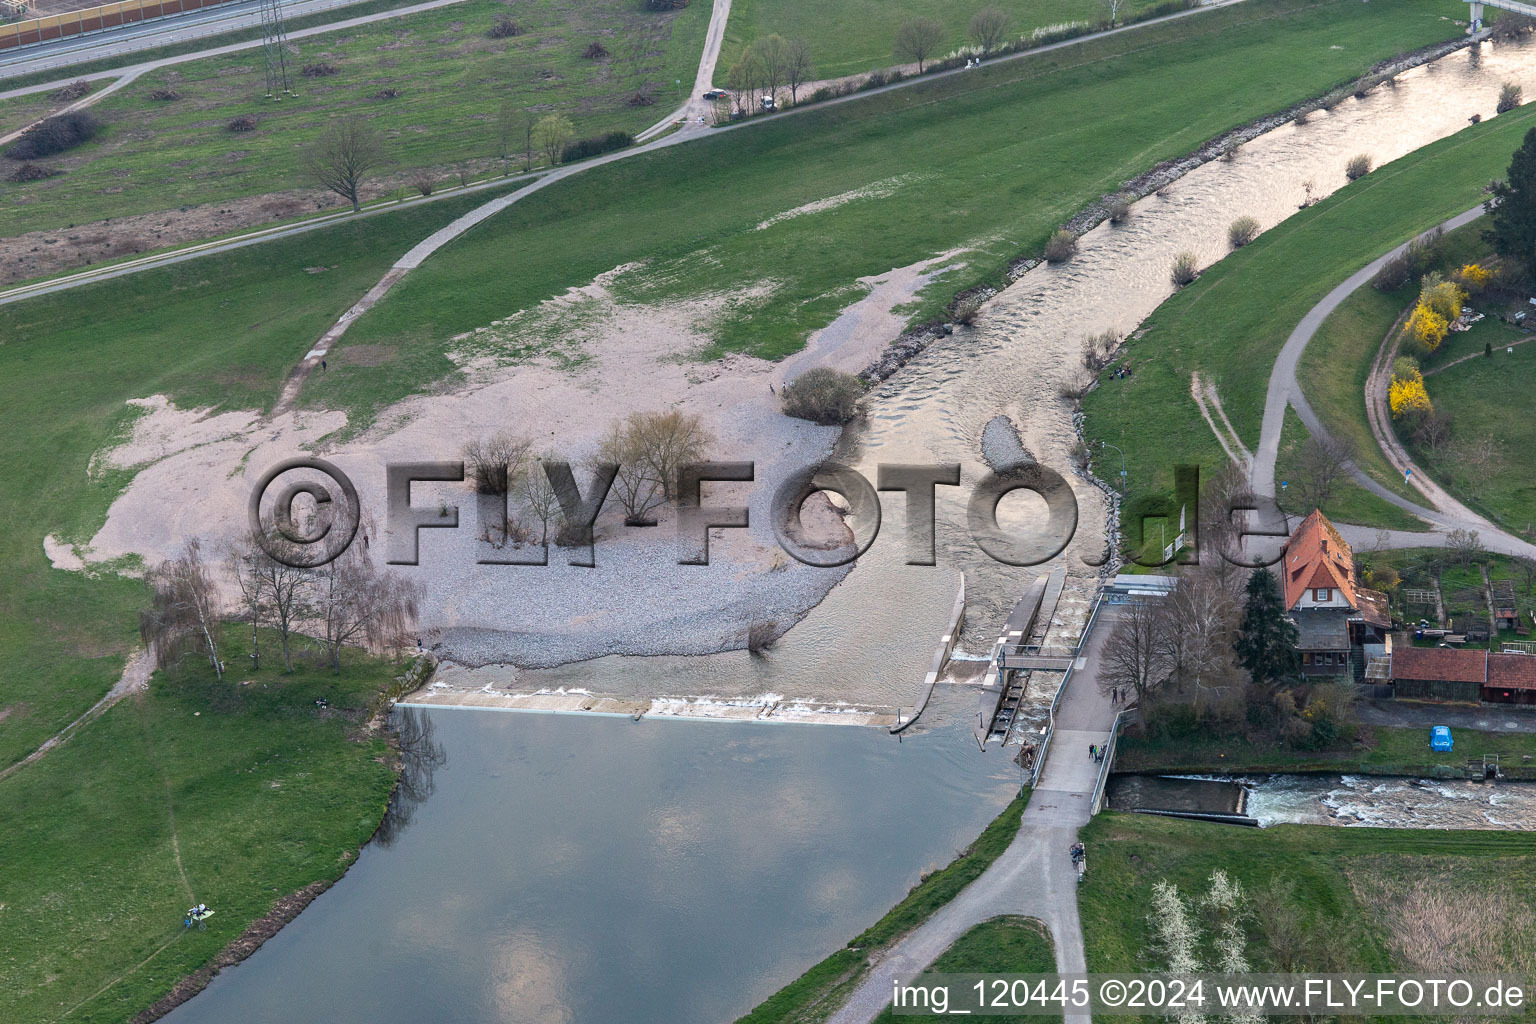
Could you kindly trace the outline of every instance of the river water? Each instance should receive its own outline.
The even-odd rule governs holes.
[[[422,713],[446,759],[430,776],[435,787],[386,845],[370,844],[346,876],[244,963],[219,975],[207,990],[165,1018],[175,1024],[324,1021],[328,1024],[415,1024],[422,1021],[581,1022],[657,1021],[714,1024],[734,1019],[877,920],[918,881],[921,871],[948,863],[1018,791],[1018,770],[1001,757],[982,755],[969,735],[969,702],[952,721],[941,703],[927,732],[898,742],[883,730],[544,715],[448,709]]]
[[[1084,336],[1108,329],[1130,332],[1172,293],[1169,269],[1178,252],[1194,252],[1203,268],[1227,253],[1226,228],[1238,215],[1254,216],[1266,230],[1292,214],[1307,197],[1322,198],[1346,184],[1344,166],[1356,153],[1367,153],[1377,167],[1465,127],[1471,114],[1490,117],[1502,83],[1512,80],[1536,96],[1536,41],[1527,40],[1468,48],[1397,76],[1396,83],[1313,114],[1305,125],[1284,125],[1242,146],[1233,159],[1207,163],[1135,205],[1125,224],[1100,226],[1081,237],[1079,254],[1067,264],[1037,266],[987,304],[976,327],[937,342],[870,395],[864,427],[845,435],[837,456],[872,479],[880,462],[959,462],[963,487],[938,489],[937,569],[905,565],[901,501],[887,501],[882,535],[849,576],[763,659],[733,653],[701,658],[615,658],[523,675],[519,686],[587,686],[600,694],[757,693],[891,707],[912,702],[945,622],[961,572],[969,604],[960,653],[985,654],[1013,603],[1036,575],[1062,564],[1070,573],[1052,640],[1069,640],[1080,631],[1099,572],[1084,561],[1102,558],[1108,511],[1103,493],[1069,469],[1075,434],[1070,407],[1057,388],[1078,373]],[[989,468],[981,459],[982,428],[999,413],[1011,417],[1027,450],[1070,482],[1080,510],[1077,534],[1061,556],[1033,570],[994,562],[972,543],[966,523],[966,497]],[[1004,499],[998,513],[1005,526],[1023,538],[1040,535],[1044,503],[1021,491]],[[1054,675],[1030,689],[1021,719],[1039,721],[1049,704]]]
[[[1288,823],[1406,828],[1536,830],[1536,784],[1516,782],[1480,783],[1461,780],[1419,779],[1355,775],[1323,776],[1283,775],[1250,780],[1247,813],[1265,825]]]

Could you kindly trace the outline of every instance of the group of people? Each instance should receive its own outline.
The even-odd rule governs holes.
[[[1119,705],[1127,699],[1126,687],[1115,687],[1110,690],[1112,705]]]
[[[205,904],[200,903],[187,911],[185,915],[184,927],[190,927],[193,923],[201,921],[209,912]]]
[[[1089,746],[1090,757],[1097,762],[1102,762],[1106,752],[1106,748],[1092,742]]]
[[[1080,841],[1074,843],[1070,848],[1071,859],[1074,864],[1081,864],[1085,859],[1085,845]]]

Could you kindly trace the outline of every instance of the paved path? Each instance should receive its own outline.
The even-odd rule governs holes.
[[[1113,609],[1105,608],[1095,626],[1084,655],[1084,669],[1072,673],[1057,714],[1056,726],[1041,777],[1023,814],[1021,827],[1013,842],[980,877],[882,956],[862,983],[830,1019],[828,1024],[867,1024],[889,1003],[893,978],[907,984],[973,926],[1000,915],[1021,915],[1040,919],[1053,939],[1058,973],[1085,973],[1087,966],[1077,902],[1078,883],[1068,850],[1088,818],[1099,767],[1088,755],[1089,744],[1107,744],[1116,712],[1098,690],[1102,649],[1114,621]],[[1066,1024],[1089,1024],[1089,1015],[1067,1015]],[[1087,851],[1090,881],[1094,850]]]
[[[140,23],[38,45],[0,51],[0,76],[11,77],[65,68],[74,64],[112,58],[176,43],[187,42],[260,26],[260,0],[245,2]],[[284,5],[285,19],[291,20],[353,5],[362,0],[287,0]],[[444,5],[440,2],[399,8],[369,16],[302,31],[306,34],[387,18]],[[244,45],[261,46],[260,38]],[[290,38],[300,38],[299,32],[289,33]]]
[[[1370,282],[1388,261],[1407,249],[1406,242],[1363,267],[1332,290],[1306,314],[1288,338],[1276,360],[1268,385],[1261,437],[1251,463],[1250,484],[1256,494],[1273,499],[1276,493],[1276,464],[1287,405],[1294,408],[1313,437],[1328,437],[1329,432],[1310,406],[1298,378],[1298,366],[1306,347],[1323,323],[1345,299]],[[1339,527],[1351,545],[1371,547],[1384,538],[1390,547],[1434,547],[1447,545],[1446,534],[1455,530],[1477,531],[1485,547],[1501,554],[1536,556],[1536,547],[1508,533],[1457,501],[1414,466],[1413,484],[1435,507],[1425,507],[1385,487],[1351,463],[1347,467],[1355,482],[1386,501],[1428,522],[1433,532],[1378,531],[1357,527]],[[1409,466],[1405,454],[1390,433],[1372,416],[1373,433],[1390,461],[1401,471]],[[1446,220],[1439,227],[1449,232],[1476,220],[1483,212],[1481,205]]]
[[[1396,701],[1362,701],[1357,703],[1356,710],[1361,724],[1394,727],[1421,727],[1427,729],[1436,725],[1493,733],[1536,733],[1536,710],[1528,706],[1512,705],[1496,708],[1484,705],[1479,707],[1435,706]]]

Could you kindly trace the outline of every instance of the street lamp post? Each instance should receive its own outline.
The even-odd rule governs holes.
[[[1123,450],[1116,446],[1105,441],[1099,441],[1100,447],[1112,448],[1118,452],[1121,456],[1122,462],[1122,467],[1120,475],[1121,479],[1121,488],[1122,496],[1126,495],[1127,475],[1125,456]]]

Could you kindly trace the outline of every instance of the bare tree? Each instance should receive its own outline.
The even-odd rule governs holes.
[[[1159,607],[1163,620],[1161,625],[1169,671],[1180,686],[1190,690],[1197,721],[1200,715],[1203,697],[1214,681],[1231,680],[1230,655],[1240,606],[1214,565],[1181,575],[1176,589]]]
[[[1536,586],[1536,558],[1525,556],[1516,556],[1513,561],[1513,566],[1522,582],[1524,591],[1528,593]]]
[[[375,651],[401,646],[414,624],[422,594],[420,585],[395,573],[376,571],[368,554],[355,543],[336,559],[315,571],[315,585],[310,611],[321,632],[320,639],[327,653],[333,672],[340,673],[342,647],[349,645],[361,645]]]
[[[1465,475],[1468,493],[1478,498],[1484,493],[1487,482],[1497,476],[1502,462],[1502,448],[1497,438],[1490,433],[1456,443],[1453,448],[1454,459]]]
[[[275,531],[261,542],[255,537],[248,537],[231,551],[231,567],[236,575],[253,619],[253,635],[256,627],[255,618],[277,630],[285,671],[293,671],[291,643],[300,619],[304,616],[307,596],[314,582],[313,569],[287,564],[301,559],[300,549]],[[285,549],[294,553],[287,561],[275,558],[269,551],[281,555]]]
[[[998,7],[990,6],[977,11],[970,21],[969,34],[974,44],[985,54],[990,54],[1001,46],[1007,35],[1010,19],[1008,14]]]
[[[616,464],[619,468],[611,491],[626,512],[625,522],[630,525],[645,525],[653,522],[651,514],[663,501],[661,481],[640,454],[623,422],[615,420],[599,445],[596,461]]]
[[[635,413],[627,420],[626,429],[635,453],[659,481],[666,499],[675,501],[678,470],[685,464],[702,460],[712,439],[703,426],[700,417],[673,409],[665,412]]]
[[[1167,677],[1169,666],[1167,652],[1166,619],[1151,600],[1137,599],[1122,607],[1105,642],[1100,687],[1105,690],[1116,688],[1130,689],[1141,700]]]
[[[305,165],[317,182],[350,202],[354,212],[360,212],[360,191],[365,175],[382,162],[383,150],[378,136],[365,120],[354,115],[333,120],[304,154]]]
[[[1464,570],[1474,562],[1485,550],[1478,531],[1458,529],[1450,531],[1446,536],[1447,546]]]
[[[758,106],[758,98],[764,79],[762,68],[755,52],[749,49],[738,62],[731,67],[728,73],[727,83],[735,97],[737,110],[741,113],[752,113]]]
[[[552,114],[544,117],[534,126],[533,141],[551,168],[558,165],[564,150],[574,136],[574,130],[570,121],[562,115]]]
[[[1115,27],[1119,24],[1120,14],[1125,5],[1126,0],[1103,0],[1103,6],[1106,18],[1110,27]]]
[[[202,558],[200,540],[193,538],[187,542],[181,555],[166,562],[149,574],[148,580],[153,590],[153,605],[141,615],[141,636],[158,664],[168,667],[177,664],[189,654],[196,653],[206,657],[218,680],[222,680],[224,669],[219,646],[219,612],[216,593],[210,573]]]
[[[561,516],[562,512],[558,496],[543,467],[544,460],[558,461],[559,456],[552,453],[547,453],[534,462],[522,476],[520,488],[525,503],[532,517],[540,523],[541,528],[540,545],[547,543],[550,523]]]
[[[917,63],[919,74],[923,73],[926,61],[935,53],[942,44],[946,34],[943,24],[935,19],[924,16],[910,18],[899,27],[894,38],[893,51],[894,56]]]
[[[771,34],[755,40],[749,49],[761,71],[762,81],[769,97],[776,99],[778,90],[785,78],[787,71],[789,44],[779,34]]]
[[[484,438],[474,440],[464,445],[463,454],[469,478],[479,493],[491,495],[506,494],[523,473],[531,456],[532,442],[526,437],[504,431]]]
[[[813,64],[809,44],[800,38],[789,41],[786,51],[784,69],[786,83],[791,92],[791,104],[798,104],[798,89],[812,78],[813,73]]]
[[[1336,495],[1338,485],[1344,476],[1353,453],[1351,447],[1345,440],[1329,435],[1311,437],[1301,446],[1297,461],[1297,492],[1305,513],[1322,508]]]
[[[269,612],[265,579],[255,564],[251,552],[238,548],[229,554],[229,567],[240,591],[242,607],[251,624],[251,653],[252,669],[260,669],[259,631]]]
[[[528,174],[532,169],[535,156],[535,147],[534,142],[537,123],[536,117],[531,111],[525,115],[522,125],[523,147],[523,172]]]

